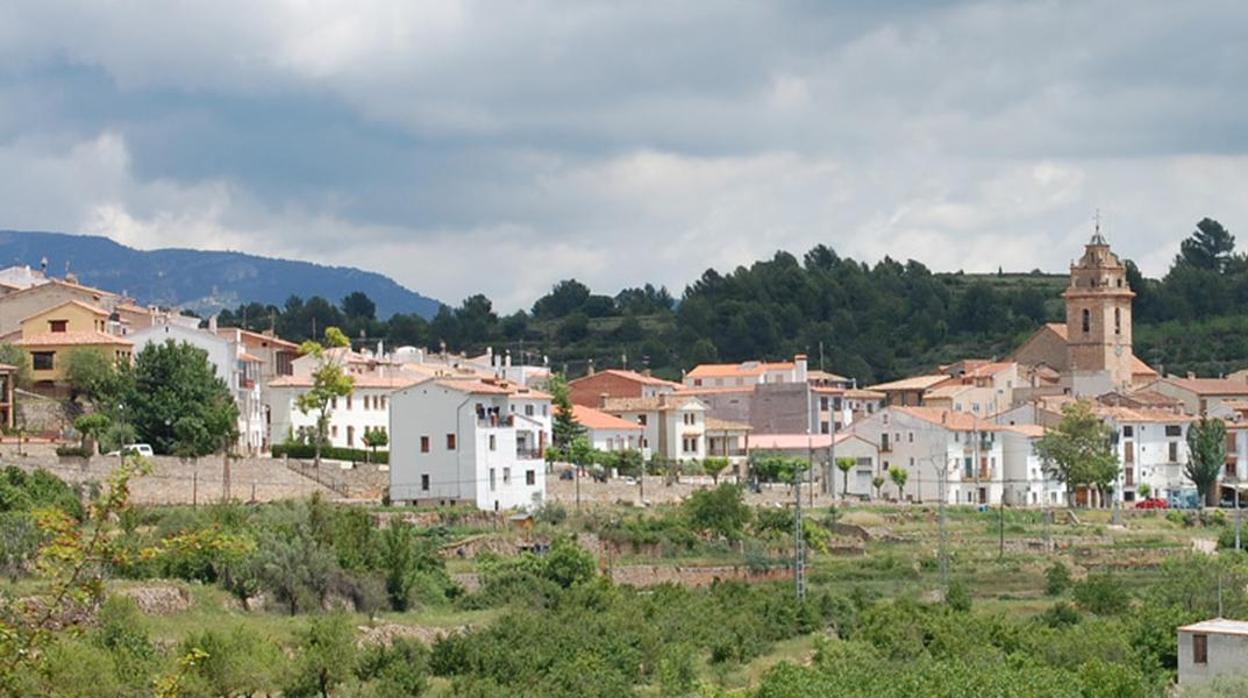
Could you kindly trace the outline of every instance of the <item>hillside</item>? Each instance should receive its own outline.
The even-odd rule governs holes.
[[[184,307],[203,313],[250,302],[281,305],[291,294],[306,298],[319,295],[335,303],[351,292],[362,291],[376,303],[379,317],[387,317],[397,312],[433,317],[440,303],[404,287],[384,275],[347,267],[332,267],[306,262],[264,257],[235,252],[205,251],[173,248],[144,251],[128,247],[104,237],[58,233],[0,230],[0,266],[25,263],[35,267],[46,257],[51,274],[62,275],[67,267],[86,284],[129,294],[142,302]]]

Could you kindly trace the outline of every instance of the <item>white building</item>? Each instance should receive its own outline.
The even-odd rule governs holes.
[[[788,383],[804,383],[808,381],[808,364],[806,354],[795,355],[793,362],[773,362],[749,361],[738,364],[702,364],[695,367],[686,374],[683,381],[685,386],[692,388],[749,386],[759,384]]]
[[[707,454],[705,440],[705,405],[698,397],[661,394],[655,397],[633,398],[607,398],[601,411],[642,426],[642,451],[647,457],[654,453],[669,461],[680,462],[703,459]]]
[[[1045,430],[1043,426],[1032,424],[1003,426],[998,434],[1001,442],[1005,484],[1004,489],[1005,504],[1011,506],[1064,506],[1066,499],[1065,485],[1053,477],[1034,448],[1036,440],[1042,437]]]
[[[391,421],[390,492],[392,501],[420,504],[470,503],[483,510],[528,509],[542,504],[545,491],[545,448],[551,441],[551,396],[533,389],[502,381],[433,379],[399,390],[392,395]]]
[[[1005,492],[1001,440],[996,437],[1001,427],[967,413],[926,407],[887,407],[874,415],[853,424],[849,431],[878,447],[882,471],[886,473],[892,468],[901,468],[909,473],[902,497],[907,500],[924,502],[939,501],[942,489],[948,504],[997,504]],[[891,483],[885,487],[896,495],[896,488]]]
[[[643,427],[638,424],[592,408],[580,405],[573,405],[573,419],[586,429],[586,437],[594,448],[601,451],[640,450],[643,433]]]
[[[344,398],[331,400],[327,438],[331,446],[361,449],[366,447],[363,438],[368,431],[378,430],[390,435],[389,407],[391,394],[395,391],[418,383],[422,378],[396,370],[386,372],[353,374],[353,391]],[[269,402],[270,433],[274,443],[282,443],[303,433],[315,433],[317,414],[311,411],[304,415],[297,406],[297,398],[313,386],[312,377],[293,375],[276,378],[268,384],[267,398]]]
[[[1187,427],[1195,418],[1168,410],[1097,405],[1092,408],[1110,427],[1115,437],[1119,461],[1122,465],[1122,489],[1124,501],[1131,502],[1139,499],[1139,485],[1146,482],[1149,486],[1149,497],[1166,498],[1194,488],[1194,484],[1186,477],[1185,469],[1188,458],[1186,437]]]
[[[1220,675],[1240,675],[1248,673],[1248,622],[1216,618],[1178,628],[1178,682],[1181,687],[1204,683]]]
[[[157,324],[130,332],[127,338],[133,342],[136,354],[148,345],[172,341],[178,344],[185,343],[205,351],[217,377],[226,383],[239,409],[238,427],[240,448],[250,452],[260,451],[265,446],[265,413],[261,390],[261,359],[248,353],[244,344],[231,341],[211,331],[189,327],[183,322],[172,321],[172,317],[161,315]]]

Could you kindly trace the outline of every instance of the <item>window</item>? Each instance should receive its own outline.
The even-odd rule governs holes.
[[[526,470],[525,479],[525,483],[530,486],[535,485],[535,470]]]
[[[1177,437],[1182,435],[1182,431],[1181,426],[1177,425],[1167,425],[1165,428],[1165,436],[1170,437]]]
[[[331,437],[333,438],[337,438],[338,434],[338,426],[334,424],[331,428]]]
[[[889,433],[881,433],[881,441],[880,450],[884,452],[890,452]]]
[[[1121,310],[1117,308],[1114,311],[1115,335],[1121,335]]]
[[[34,370],[52,370],[54,365],[54,356],[55,352],[32,352],[32,364]]]
[[[384,396],[379,396],[380,404],[380,405],[382,409],[386,408],[387,402],[387,398],[383,395]]]
[[[910,444],[914,442],[914,433],[912,432],[908,432],[907,435],[907,440]]]
[[[829,398],[823,395],[820,399],[820,409],[826,412],[829,408]]]
[[[1168,459],[1170,463],[1178,463],[1178,442],[1169,442],[1168,447]]]
[[[345,410],[352,410],[352,405],[353,397],[350,393],[346,397]]]
[[[67,331],[67,320],[51,320],[49,323],[49,328],[52,333],[63,333]]]
[[[1192,640],[1193,662],[1196,664],[1207,664],[1208,661],[1207,656],[1207,635],[1203,634],[1192,634]]]
[[[534,405],[530,404],[524,405],[525,415],[530,417],[534,415]]]
[[[429,491],[430,487],[430,476],[427,474],[421,474],[421,491]]]
[[[430,450],[430,438],[427,436],[420,436],[420,452],[424,453],[428,453]]]
[[[330,406],[331,406],[331,410],[336,410],[337,408],[337,397],[331,397],[331,401]]]
[[[347,446],[351,448],[354,444],[354,426],[347,426]]]
[[[455,434],[446,434],[446,446],[447,450],[455,450],[456,446],[456,438]]]
[[[828,434],[830,430],[829,424],[826,422],[821,422],[821,434]]]
[[[1091,318],[1090,310],[1086,309],[1082,309],[1082,332],[1086,334],[1090,332],[1090,316]]]
[[[506,467],[503,470],[503,484],[506,485],[510,484],[510,468]]]
[[[1134,433],[1133,426],[1127,425],[1122,428],[1122,434],[1124,438],[1129,438],[1133,437]]]
[[[490,451],[496,451],[496,435],[490,434],[488,438],[488,447]]]
[[[647,415],[642,414],[638,416],[638,424],[642,426],[647,426]]]
[[[493,468],[489,468],[489,489],[493,492],[496,488],[496,470]]]

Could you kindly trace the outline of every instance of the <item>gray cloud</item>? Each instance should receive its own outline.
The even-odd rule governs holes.
[[[1248,127],[1242,117],[1248,50],[1235,34],[1248,15],[1238,3],[1089,2],[861,3],[360,2],[348,6],[229,2],[146,6],[41,1],[0,6],[0,166],[15,176],[0,193],[5,226],[107,233],[129,244],[228,247],[377,269],[448,302],[484,290],[505,310],[526,305],[557,279],[575,275],[605,292],[649,280],[679,287],[709,266],[730,268],[783,248],[799,253],[818,241],[866,259],[914,257],[937,269],[1062,268],[1088,232],[1093,209],[1102,208],[1114,243],[1151,273],[1160,273],[1196,219],[1212,214],[1234,230],[1248,217]]]

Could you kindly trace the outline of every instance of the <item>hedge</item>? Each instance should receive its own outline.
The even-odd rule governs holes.
[[[89,458],[93,455],[91,449],[83,446],[58,446],[55,450],[57,456],[64,457],[72,457]]]
[[[389,451],[380,450],[373,454],[372,450],[337,447],[323,447],[321,451],[321,457],[325,459],[354,462],[368,462],[376,464],[389,464]],[[271,452],[273,457],[287,456],[299,459],[315,459],[315,449],[313,445],[299,444],[277,444],[272,447]]]

